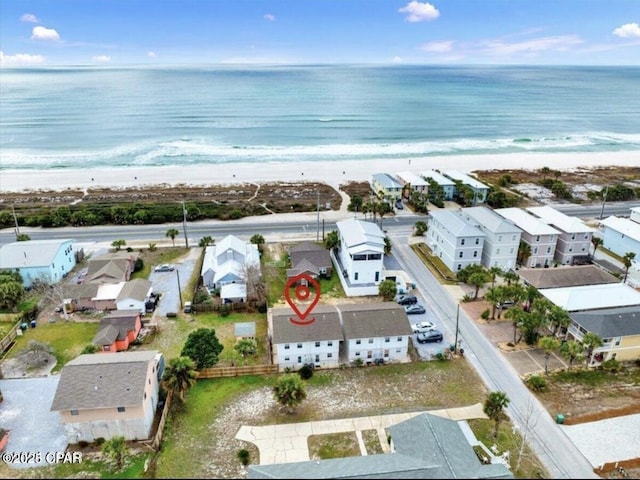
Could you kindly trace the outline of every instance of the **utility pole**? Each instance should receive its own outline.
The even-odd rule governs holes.
[[[319,190],[317,190],[317,228],[316,243],[320,242],[319,241],[319,237],[320,223],[319,218],[320,218],[319,214],[320,208],[320,201]]]
[[[322,240],[324,244],[325,238],[325,220],[323,217],[322,222]]]
[[[608,193],[608,186],[607,184],[603,198],[602,207],[600,216],[600,220],[602,220],[604,212],[605,204]]]
[[[459,312],[460,306],[458,302],[457,309],[456,318],[455,337],[454,351],[454,355],[457,354],[458,346],[458,335],[459,331],[458,327],[459,323]]]
[[[16,241],[20,235],[19,225],[15,211],[15,207],[16,206],[12,205],[12,209],[15,225],[15,229]]]
[[[182,201],[183,217],[183,228],[185,239],[186,248],[188,249],[189,248],[187,230],[186,222],[187,218],[187,214],[184,200]]]
[[[180,282],[179,273],[178,269],[176,269],[177,280],[179,297],[180,301],[180,310],[182,310],[183,306],[183,302],[182,298]]]

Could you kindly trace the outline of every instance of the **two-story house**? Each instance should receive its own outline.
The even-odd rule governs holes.
[[[408,351],[409,339],[413,333],[403,307],[394,302],[384,302],[382,303],[356,304],[342,304],[337,306],[340,312],[344,332],[345,352],[347,361],[351,363],[359,359],[365,364],[397,362],[410,362]]]
[[[554,258],[559,264],[566,265],[572,265],[574,261],[583,258],[588,258],[590,254],[591,241],[594,229],[588,226],[581,220],[575,217],[571,217],[549,206],[541,206],[539,207],[530,207],[526,208],[527,211],[545,223],[553,227],[560,232],[557,240]]]
[[[24,288],[29,288],[38,281],[50,284],[56,284],[70,272],[76,264],[76,259],[73,247],[73,241],[69,239],[61,240],[32,240],[9,243],[0,247],[0,269],[20,272]]]
[[[603,245],[608,249],[620,256],[624,256],[627,252],[636,252],[636,261],[640,260],[640,224],[630,219],[615,216],[611,216],[599,222],[603,227]]]
[[[454,273],[472,264],[479,265],[481,261],[485,235],[474,223],[464,218],[460,211],[444,210],[437,210],[430,213],[428,224],[427,235],[425,241],[435,255]]]
[[[159,388],[164,368],[164,357],[159,351],[137,351],[133,352],[122,352],[112,355],[98,354],[83,354],[69,362],[62,368],[50,411],[58,411],[65,428],[68,442],[74,444],[83,441],[92,442],[99,438],[109,439],[118,436],[123,436],[127,440],[144,440],[151,436],[154,418],[158,404]]]
[[[387,173],[378,173],[371,176],[371,187],[374,193],[381,199],[394,202],[402,197],[402,185],[397,180]]]
[[[339,350],[343,335],[337,308],[331,305],[318,304],[304,321],[310,322],[303,325],[299,324],[297,315],[290,307],[270,309],[268,313],[268,332],[272,347],[273,363],[279,365],[279,370],[283,371],[287,368],[297,370],[306,364],[319,368],[336,368],[339,364]]]
[[[517,257],[522,231],[512,222],[499,215],[489,208],[484,206],[463,208],[462,213],[465,218],[474,223],[485,235],[484,245],[482,251],[482,265],[488,268],[496,266],[500,267],[503,271],[507,271],[516,267]]]
[[[530,251],[528,257],[524,257],[520,259],[523,266],[532,267],[550,267],[553,263],[559,231],[522,209],[518,208],[501,208],[494,211],[509,220],[522,230],[521,240],[529,247]]]
[[[99,329],[92,342],[99,347],[101,352],[109,352],[113,353],[127,350],[132,342],[134,342],[139,334],[142,327],[141,312],[137,309],[131,310],[122,310],[112,311],[100,320]]]
[[[442,171],[442,172],[445,177],[449,178],[455,182],[458,182],[468,187],[472,190],[474,195],[473,200],[473,205],[485,202],[489,191],[489,187],[473,177],[455,169],[450,169]],[[460,195],[461,192],[457,191],[455,195]]]
[[[420,175],[429,182],[433,182],[433,186],[437,186],[437,188],[429,187],[429,199],[434,200],[439,189],[442,196],[441,200],[445,200],[449,201],[453,199],[456,192],[456,183],[451,179],[446,177],[436,170],[428,170],[420,172]]]
[[[402,186],[404,191],[403,194],[406,198],[410,198],[413,192],[417,192],[423,195],[428,195],[429,182],[419,175],[408,171],[397,172],[396,177],[398,181]]]
[[[353,219],[349,219],[336,222],[339,239],[339,247],[337,255],[331,252],[332,257],[344,289],[348,296],[369,295],[378,295],[378,284],[382,281],[383,260],[385,243],[384,234],[376,224],[372,222]]]

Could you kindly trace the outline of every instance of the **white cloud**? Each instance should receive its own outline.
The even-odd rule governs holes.
[[[91,58],[92,62],[102,63],[106,63],[111,61],[111,57],[106,55],[96,55],[98,56],[94,56]]]
[[[6,55],[0,50],[0,66],[30,66],[43,64],[45,62],[45,58],[41,55],[22,54],[10,55]]]
[[[57,41],[60,39],[59,35],[56,30],[40,26],[35,26],[32,31],[32,35],[31,39],[36,40],[53,41]]]
[[[565,51],[583,43],[582,39],[578,36],[574,35],[566,35],[562,36],[556,36],[542,37],[525,41],[512,43],[506,43],[501,40],[492,40],[483,42],[483,46],[486,53],[494,55],[508,55],[524,53],[535,53],[552,50],[559,51]]]
[[[419,49],[426,52],[435,53],[444,53],[452,51],[454,43],[454,41],[439,41],[435,42],[429,42],[420,46]]]
[[[28,23],[39,23],[39,21],[35,15],[30,13],[26,13],[21,16],[20,20],[23,22]]]
[[[405,20],[412,23],[424,21],[429,21],[438,18],[440,14],[438,10],[430,3],[421,3],[415,0],[413,0],[404,7],[400,8],[398,12],[407,14]]]
[[[266,20],[271,21],[275,21],[276,17],[272,14],[268,13],[263,16],[263,18]]]
[[[613,32],[614,35],[621,38],[640,38],[640,25],[637,23],[628,23],[616,28]]]
[[[402,63],[403,61],[403,59],[402,58],[398,56],[394,56],[392,60],[394,64],[395,63]]]
[[[157,56],[156,52],[152,51],[148,51],[147,54],[148,57],[151,58],[156,58]]]

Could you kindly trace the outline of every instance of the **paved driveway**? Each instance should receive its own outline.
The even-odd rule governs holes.
[[[167,312],[177,312],[181,311],[179,290],[184,291],[191,277],[193,270],[201,252],[201,248],[191,248],[187,256],[179,260],[174,263],[175,270],[170,272],[151,272],[149,279],[152,283],[154,292],[162,294],[154,315],[166,316]],[[180,285],[180,289],[178,287],[178,281]],[[183,298],[183,303],[187,300]]]
[[[10,431],[9,439],[5,452],[41,452],[42,461],[37,464],[12,464],[17,468],[25,468],[46,465],[45,454],[49,452],[64,452],[67,446],[67,442],[64,427],[58,413],[49,411],[51,406],[59,380],[59,375],[47,376],[49,377],[0,380],[0,386],[4,399],[0,406],[0,426]]]

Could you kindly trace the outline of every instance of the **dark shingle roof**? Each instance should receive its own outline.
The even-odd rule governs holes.
[[[629,307],[623,307],[588,311],[582,312],[570,313],[570,318],[588,331],[597,334],[602,338],[609,338],[636,335],[640,335],[640,306],[631,306]]]
[[[113,343],[113,341],[106,343],[99,343],[98,339],[102,337],[104,341],[111,337],[111,335],[105,336],[102,331],[108,327],[115,328],[117,332],[117,340],[123,340],[129,331],[134,331],[136,327],[136,322],[140,313],[136,311],[127,310],[120,313],[122,314],[109,315],[103,318],[100,322],[99,330],[94,339],[94,343],[101,345],[109,345]],[[108,332],[112,332],[110,328]]]
[[[297,319],[297,316],[291,308],[276,308],[272,310],[273,340],[274,344],[301,342],[332,340],[342,340],[342,332],[338,312],[334,306],[317,304],[307,319],[316,318],[313,323],[306,325],[296,325],[289,320],[292,318]]]
[[[100,346],[112,345],[118,338],[120,334],[119,329],[115,326],[108,324],[104,326],[101,325],[99,330],[93,339],[93,343]]]
[[[529,268],[522,268],[518,270],[518,273],[525,282],[537,288],[558,288],[576,286],[593,285],[615,283],[620,283],[619,279],[600,268],[592,265],[576,266],[555,268],[551,269]]]
[[[412,331],[406,314],[403,307],[394,302],[385,302],[381,303],[338,305],[341,313],[345,339],[380,337],[403,335],[411,335]]]
[[[142,404],[149,363],[158,355],[159,351],[138,351],[134,352],[83,354],[66,364],[61,371],[60,378],[51,407],[51,411],[92,409],[125,406],[137,406]]]

